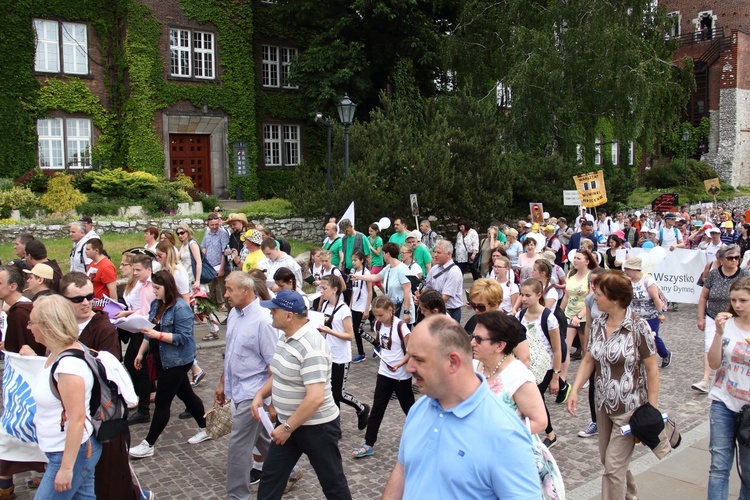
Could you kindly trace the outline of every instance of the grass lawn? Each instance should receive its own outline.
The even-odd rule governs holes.
[[[103,235],[104,247],[118,270],[122,252],[130,248],[144,246],[143,233],[126,234],[108,233]],[[43,241],[47,249],[49,259],[56,260],[65,274],[69,269],[69,259],[72,246],[72,241],[68,238],[59,238]],[[3,263],[16,258],[12,242],[0,245],[0,257]],[[315,245],[295,240],[290,240],[293,256],[309,251]],[[195,236],[199,243],[203,235],[203,231],[196,231]]]

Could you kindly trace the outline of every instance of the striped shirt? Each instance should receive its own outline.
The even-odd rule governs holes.
[[[301,425],[320,425],[334,420],[339,416],[339,411],[333,400],[331,389],[331,351],[325,339],[309,321],[290,337],[283,335],[279,341],[271,365],[273,380],[272,391],[273,403],[280,421],[285,421],[296,411],[306,395],[305,385],[325,382],[324,400],[312,417]]]

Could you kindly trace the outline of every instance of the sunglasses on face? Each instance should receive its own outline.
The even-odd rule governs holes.
[[[74,303],[81,303],[85,300],[89,301],[89,302],[93,301],[94,297],[94,293],[90,293],[90,294],[83,296],[66,297],[67,300]]]
[[[725,260],[735,261],[739,261],[740,260],[740,256],[739,255],[735,255],[733,256],[727,256],[726,255]]]
[[[493,339],[489,338],[484,338],[473,334],[471,338],[478,344],[480,344],[484,341],[490,341]]]
[[[483,304],[476,304],[472,302],[469,302],[469,306],[474,310],[480,313],[486,312],[487,306]]]
[[[181,236],[185,234],[185,231],[178,231],[175,233],[179,236]]]

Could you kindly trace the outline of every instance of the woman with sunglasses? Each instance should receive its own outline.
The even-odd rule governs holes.
[[[169,422],[171,405],[175,396],[182,400],[200,428],[199,432],[187,441],[191,444],[197,444],[210,438],[205,430],[206,422],[204,415],[205,411],[202,400],[195,394],[187,377],[195,359],[196,349],[193,328],[193,313],[189,305],[180,297],[173,277],[169,272],[162,270],[152,275],[152,284],[155,300],[151,303],[149,321],[156,324],[154,328],[143,328],[144,339],[134,363],[135,369],[141,369],[147,350],[152,357],[149,361],[158,372],[154,414],[147,437],[137,446],[130,449],[130,455],[135,458],[143,458],[153,456],[155,443]]]
[[[476,313],[466,322],[464,328],[470,336],[473,334],[478,320],[477,316],[493,311],[499,310],[500,305],[503,300],[503,290],[500,284],[495,280],[491,280],[486,278],[482,278],[475,281],[469,289],[469,301],[466,306],[470,308]],[[524,333],[519,338],[516,346],[513,351],[514,356],[528,366],[529,362],[529,347]]]
[[[730,301],[730,286],[740,278],[750,276],[750,269],[739,269],[740,253],[739,245],[733,244],[719,249],[716,255],[719,266],[709,272],[704,282],[698,305],[698,318],[697,323],[698,329],[704,331],[704,370],[702,379],[691,386],[694,390],[705,393],[710,389],[709,379],[711,375],[711,369],[708,363],[707,355],[716,331],[715,319],[718,314],[729,309]]]
[[[537,388],[534,377],[526,365],[515,358],[512,352],[521,336],[525,337],[525,330],[515,318],[500,311],[491,311],[477,317],[477,324],[471,341],[475,370],[481,372],[493,393],[500,397],[520,418],[529,417],[531,433],[542,432],[547,426],[547,419],[544,402]]]
[[[177,228],[176,233],[181,245],[179,252],[180,261],[184,267],[188,272],[190,285],[195,289],[200,288],[200,278],[202,271],[201,249],[199,244],[193,237],[193,230],[185,223],[181,223]],[[191,263],[195,261],[195,266]]]

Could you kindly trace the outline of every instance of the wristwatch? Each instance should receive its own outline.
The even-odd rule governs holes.
[[[283,425],[284,430],[285,430],[290,433],[294,430],[293,429],[287,422],[284,422]]]

